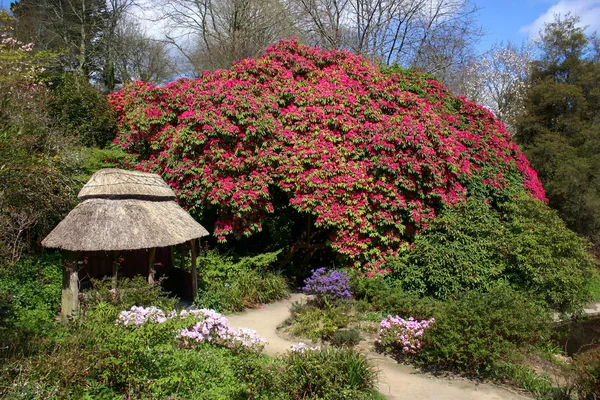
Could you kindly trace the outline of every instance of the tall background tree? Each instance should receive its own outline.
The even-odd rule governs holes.
[[[597,246],[600,242],[600,72],[598,41],[595,35],[588,35],[579,24],[579,18],[572,15],[558,16],[541,31],[537,46],[540,55],[531,65],[531,75],[524,103],[524,111],[517,117],[515,139],[524,149],[543,182],[552,207],[559,210],[560,215],[572,229],[590,238]]]

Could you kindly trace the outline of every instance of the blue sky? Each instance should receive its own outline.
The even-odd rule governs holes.
[[[589,25],[588,31],[591,33],[595,30],[600,33],[600,0],[474,0],[475,4],[480,8],[478,20],[488,34],[481,42],[478,47],[482,52],[496,42],[509,40],[517,44],[535,36],[547,21],[553,21],[553,15],[558,13],[563,15],[569,12],[582,16],[582,26]]]

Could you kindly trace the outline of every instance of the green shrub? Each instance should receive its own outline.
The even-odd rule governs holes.
[[[90,147],[95,146],[103,147],[111,142],[116,137],[116,117],[110,107],[106,95],[91,86],[88,82],[73,75],[65,74],[55,87],[49,102],[49,110],[50,116],[60,121],[65,132],[77,138],[82,145]]]
[[[600,272],[596,271],[596,273],[588,280],[587,285],[588,289],[590,293],[590,300],[595,302],[599,302],[600,300]]]
[[[359,330],[355,329],[341,329],[333,333],[331,340],[331,344],[339,347],[343,346],[347,346],[351,347],[359,344],[361,339],[361,335]]]
[[[322,350],[307,350],[303,352],[290,351],[283,358],[286,365],[286,374],[284,378],[284,383],[287,393],[292,398],[329,399],[333,400],[340,399],[375,399],[380,398],[374,391],[377,378],[377,373],[364,355],[351,348],[326,348]]]
[[[576,395],[578,399],[596,399],[600,398],[600,347],[595,348],[581,353],[574,356],[572,365],[570,367],[567,375],[569,388]]]
[[[293,335],[314,340],[330,340],[339,329],[347,327],[353,318],[347,314],[348,305],[344,304],[334,304],[325,308],[321,308],[310,304],[305,306],[293,307],[291,311],[292,317],[290,331]]]
[[[519,348],[540,345],[549,339],[551,322],[549,313],[541,306],[522,293],[505,286],[499,286],[486,293],[470,292],[455,300],[450,300],[435,313],[436,322],[424,333],[422,340],[423,347],[415,355],[415,361],[424,367],[429,368],[454,371],[472,376],[496,378],[503,376],[507,365],[515,362],[519,363]]]
[[[557,213],[538,200],[522,195],[502,206],[501,210],[507,227],[508,243],[505,251],[509,266],[505,273],[506,278],[514,285],[533,294],[542,299],[551,307],[563,311],[575,311],[587,302],[590,296],[586,282],[592,275],[597,263],[590,252],[591,246],[589,242],[568,229]]]
[[[93,307],[103,302],[110,303],[120,309],[128,309],[135,305],[138,306],[155,306],[164,310],[172,310],[178,302],[177,297],[169,297],[169,293],[163,290],[159,281],[153,284],[148,283],[147,278],[142,276],[137,276],[133,278],[121,278],[117,280],[117,284],[115,289],[112,288],[113,283],[110,278],[98,279],[92,279],[93,289],[88,291],[83,292],[82,308],[86,308]]]
[[[0,327],[1,334],[6,326],[10,326],[12,331],[18,331],[20,335],[26,332],[40,334],[47,334],[56,328],[55,318],[60,308],[60,303],[62,283],[62,268],[60,253],[45,253],[38,258],[26,257],[15,263],[0,269],[0,310],[3,323]]]
[[[388,263],[392,271],[392,276],[404,290],[423,296],[430,296],[440,299],[447,299],[454,295],[470,290],[488,291],[504,282],[508,282],[519,290],[529,292],[546,302],[549,307],[566,311],[574,311],[581,307],[590,296],[585,284],[596,264],[589,251],[589,244],[567,228],[554,211],[541,202],[528,195],[523,194],[499,206],[499,212],[481,200],[472,198],[459,207],[448,209],[419,234],[415,238],[413,247]]]
[[[243,257],[235,263],[232,257],[221,255],[214,251],[208,251],[199,260],[201,274],[199,281],[199,292],[195,302],[198,307],[215,309],[220,312],[231,312],[240,311],[250,307],[275,301],[288,296],[289,290],[285,278],[279,274],[269,271],[268,267],[277,259],[279,252],[267,253],[251,257]]]
[[[419,320],[428,319],[435,315],[436,310],[444,304],[441,301],[427,297],[420,297],[413,293],[409,293],[403,289],[401,283],[388,277],[379,277],[371,278],[355,276],[353,279],[353,291],[358,299],[357,304],[361,309],[360,311],[375,311],[385,315],[399,315],[407,318],[411,316]]]

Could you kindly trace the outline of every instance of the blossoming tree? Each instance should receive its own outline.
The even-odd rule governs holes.
[[[275,44],[259,58],[242,60],[230,69],[207,72],[195,80],[181,79],[161,87],[137,81],[111,96],[110,100],[118,114],[120,131],[117,142],[137,159],[136,168],[157,172],[176,190],[180,204],[193,211],[212,207],[218,214],[214,234],[220,241],[252,235],[262,230],[264,222],[284,203],[298,213],[310,216],[308,229],[327,233],[329,245],[341,258],[374,271],[382,269],[385,257],[398,251],[444,207],[457,205],[467,196],[477,196],[493,204],[524,189],[544,200],[544,192],[535,172],[500,122],[483,107],[452,95],[440,84],[416,72],[387,75],[361,57],[344,51],[328,51],[301,45],[292,39]]]

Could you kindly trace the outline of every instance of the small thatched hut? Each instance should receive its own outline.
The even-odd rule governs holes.
[[[196,239],[208,235],[207,231],[174,201],[175,195],[171,188],[156,174],[116,169],[103,169],[94,174],[78,195],[81,202],[68,214],[42,242],[43,247],[63,249],[64,268],[61,313],[63,320],[78,312],[80,281],[112,274],[116,282],[117,268],[120,275],[131,276],[138,274],[147,274],[149,282],[154,282],[157,267],[168,273],[174,267],[173,246],[190,243],[192,258],[191,285],[191,295],[196,293]]]

